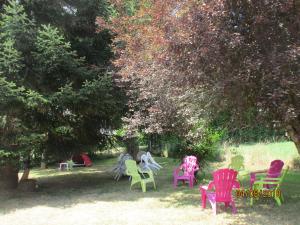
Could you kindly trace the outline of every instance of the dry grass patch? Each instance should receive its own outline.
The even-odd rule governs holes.
[[[38,179],[40,187],[39,191],[34,193],[15,193],[1,197],[0,206],[0,225],[17,225],[21,224],[32,225],[106,225],[123,224],[138,225],[155,224],[153,225],[212,224],[268,224],[272,225],[279,224],[293,225],[299,224],[300,216],[298,212],[300,208],[300,193],[299,189],[300,175],[298,171],[288,175],[289,186],[284,190],[286,201],[282,207],[278,207],[274,201],[260,202],[250,208],[248,199],[237,199],[238,214],[232,215],[230,210],[221,206],[217,216],[213,216],[209,203],[206,210],[200,207],[200,196],[197,184],[193,189],[180,185],[175,191],[172,186],[172,170],[179,162],[171,159],[157,158],[160,163],[164,163],[164,167],[155,178],[158,188],[155,192],[150,185],[146,193],[141,193],[141,188],[137,187],[130,191],[128,178],[124,177],[119,182],[115,181],[109,171],[115,163],[117,159],[102,160],[95,163],[93,167],[76,169],[71,172],[60,172],[55,168],[43,171],[39,170],[34,170],[31,177]],[[209,174],[214,167],[206,168],[205,174]],[[204,182],[199,179],[199,183]]]

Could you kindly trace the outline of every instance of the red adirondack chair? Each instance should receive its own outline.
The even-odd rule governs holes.
[[[175,189],[177,186],[178,180],[182,180],[184,184],[184,181],[188,181],[189,183],[189,187],[192,188],[193,188],[194,182],[196,182],[195,173],[198,169],[199,171],[199,166],[197,160],[198,159],[194,156],[186,156],[184,159],[184,161],[179,167],[174,170],[173,175],[173,185]],[[182,170],[183,174],[181,175],[180,173]]]
[[[220,169],[214,172],[213,173],[213,181],[210,182],[208,186],[200,186],[199,189],[201,193],[202,205],[203,208],[207,207],[206,206],[206,200],[208,199],[212,207],[214,215],[216,215],[217,209],[217,203],[225,203],[226,207],[230,205],[231,205],[233,214],[237,212],[234,200],[232,196],[232,191],[233,187],[237,188],[241,187],[239,183],[236,179],[238,172],[232,169]],[[213,189],[215,190],[213,191],[209,191]]]
[[[250,175],[250,188],[252,188],[254,182],[258,180],[262,179],[266,180],[266,178],[278,178],[281,174],[282,169],[284,165],[284,162],[281,160],[275,160],[271,162],[270,167],[268,170],[262,171],[251,172]],[[269,185],[265,185],[267,186],[268,189],[269,187]]]

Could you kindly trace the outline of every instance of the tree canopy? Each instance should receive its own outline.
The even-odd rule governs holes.
[[[260,125],[276,129],[280,127],[287,129],[300,152],[300,104],[299,61],[300,4],[294,0],[284,1],[280,0],[264,1],[223,0],[195,1],[168,1],[154,0],[152,1],[141,1],[133,5],[134,13],[124,13],[127,5],[119,1],[114,1],[114,5],[119,11],[119,17],[106,24],[118,33],[118,37],[115,42],[116,50],[120,56],[114,63],[120,68],[119,73],[122,77],[122,81],[127,84],[130,100],[130,113],[127,118],[129,128],[133,130],[138,129],[143,129],[147,132],[162,133],[170,130],[188,135],[195,125],[202,121],[199,131],[200,137],[202,128],[222,115],[226,115],[226,119],[222,125],[231,130]],[[98,21],[100,25],[104,22]]]
[[[114,83],[109,63],[109,59],[112,55],[109,45],[112,37],[106,32],[99,34],[94,32],[96,28],[95,21],[96,15],[105,15],[107,9],[103,8],[100,1],[53,1],[46,7],[42,7],[45,1],[8,1],[2,8],[0,19],[0,75],[1,139],[1,154],[4,155],[8,153],[27,156],[34,153],[35,157],[41,158],[42,152],[49,156],[65,159],[77,151],[90,151],[104,146],[112,138],[102,131],[119,127],[121,122],[121,117],[125,109],[125,99],[122,90]],[[78,28],[85,28],[84,32]]]

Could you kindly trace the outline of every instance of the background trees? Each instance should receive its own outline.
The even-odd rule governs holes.
[[[127,93],[131,97],[130,106],[130,113],[127,118],[129,130],[140,129],[150,133],[164,133],[172,131],[192,142],[208,136],[204,133],[209,127],[226,129],[232,134],[240,130],[263,127],[273,130],[284,128],[288,131],[299,150],[299,43],[299,4],[295,1],[246,1],[226,0],[218,1],[212,0],[203,2],[193,1],[142,1],[135,5],[133,14],[123,13],[127,6],[116,0],[114,5],[119,11],[119,18],[111,20],[113,28],[119,33],[115,45],[120,57],[115,61],[115,65],[121,67],[119,73],[125,83],[129,84]],[[100,25],[104,22],[99,20]]]

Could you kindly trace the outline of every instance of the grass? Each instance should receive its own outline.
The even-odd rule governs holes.
[[[191,190],[187,186],[179,185],[177,189],[172,188],[172,170],[179,164],[178,160],[167,158],[155,158],[163,167],[155,177],[158,189],[154,190],[149,185],[146,193],[142,193],[141,188],[137,186],[130,192],[128,178],[125,177],[118,181],[113,180],[113,176],[110,171],[116,163],[116,158],[95,161],[93,166],[89,168],[76,168],[71,172],[58,171],[56,167],[45,170],[33,169],[30,177],[38,179],[39,187],[38,191],[33,193],[21,193],[17,192],[2,196],[0,200],[0,225],[17,225],[21,224],[34,225],[55,225],[59,224],[70,225],[88,225],[125,224],[135,225],[154,224],[172,225],[193,224],[269,224],[298,225],[300,220],[299,210],[300,206],[300,171],[292,171],[288,174],[282,190],[285,196],[285,203],[279,208],[272,199],[258,201],[251,207],[248,199],[235,199],[238,211],[237,215],[232,215],[230,210],[220,206],[217,216],[213,216],[209,203],[206,209],[200,208],[200,196],[197,185]],[[212,163],[200,171],[198,183],[207,183],[213,170],[226,166],[227,161],[216,163]],[[248,157],[259,158],[259,156],[250,156],[258,150],[245,147],[244,151],[240,145],[240,151]],[[245,177],[244,183],[248,182],[249,178]],[[249,163],[245,166],[254,166]]]
[[[225,152],[226,159],[226,163],[230,163],[231,157],[235,154],[240,154],[244,156],[246,168],[250,170],[258,170],[268,168],[271,161],[276,159],[280,159],[284,161],[286,165],[292,165],[293,159],[297,157],[298,153],[296,148],[293,142],[278,142],[274,143],[258,143],[250,144],[235,146],[229,146],[223,145],[223,152]]]

